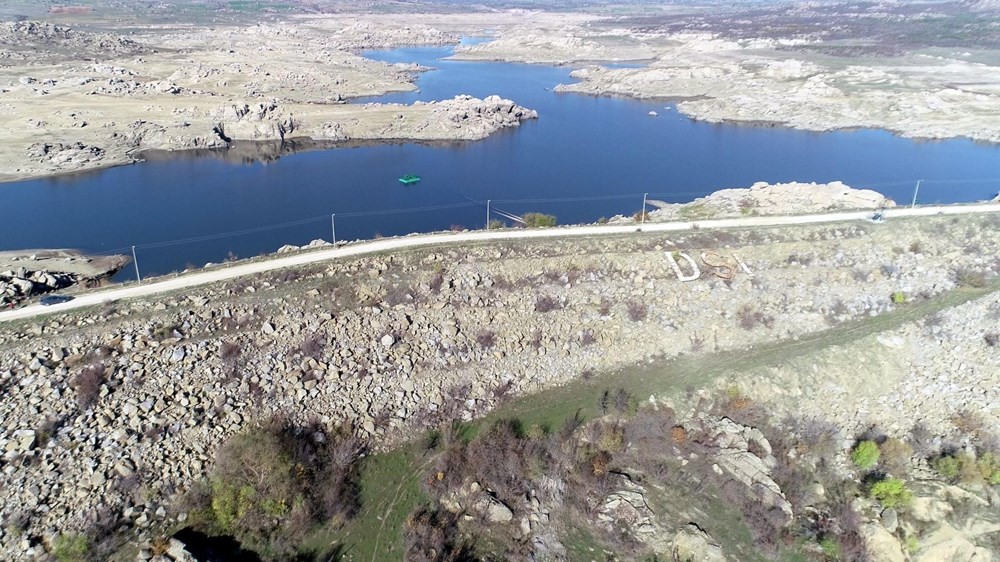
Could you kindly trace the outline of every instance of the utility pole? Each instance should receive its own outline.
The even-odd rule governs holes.
[[[332,214],[331,215],[331,221],[332,241],[333,245],[336,245],[337,243],[335,224],[335,213],[334,213]]]
[[[644,224],[646,215],[647,199],[648,193],[644,193],[643,198],[643,202],[640,214],[641,220],[641,224]]]
[[[917,181],[913,197],[911,204],[911,208],[914,208],[917,201],[917,198],[919,190],[921,183],[923,180],[922,179]]]
[[[490,230],[490,214],[491,200],[487,200],[486,221],[486,230]]]
[[[137,281],[141,283],[141,277],[136,254],[136,248],[133,244],[131,248],[132,249],[133,259],[134,264],[137,278]]]

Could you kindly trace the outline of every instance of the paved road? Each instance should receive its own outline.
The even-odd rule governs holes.
[[[766,226],[796,225],[863,220],[871,218],[871,210],[787,216],[746,217],[685,222],[650,223],[642,225],[598,225],[537,229],[527,229],[429,234],[383,239],[291,255],[252,263],[247,263],[186,274],[179,277],[124,287],[113,287],[85,293],[70,302],[51,306],[33,305],[11,311],[0,312],[0,322],[28,318],[101,304],[109,301],[150,296],[284,268],[349,257],[359,256],[401,249],[494,240],[507,240],[624,234],[638,232],[663,232]],[[937,215],[957,215],[987,213],[1000,213],[1000,204],[958,205],[887,209],[884,213],[885,219]]]

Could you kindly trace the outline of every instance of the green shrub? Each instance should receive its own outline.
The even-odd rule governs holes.
[[[68,535],[64,535],[57,536],[53,542],[53,548],[52,555],[60,562],[85,562],[90,549],[90,543],[86,536],[78,534]]]
[[[912,536],[906,537],[904,545],[908,553],[912,555],[917,553],[920,547],[919,542],[916,537]]]
[[[206,511],[210,518],[211,530],[230,534],[243,545],[258,552],[264,560],[286,560],[300,540],[316,525],[327,522],[334,526],[352,517],[357,512],[360,493],[357,487],[357,459],[362,447],[356,438],[346,433],[329,435],[324,433],[325,439],[314,440],[316,428],[295,428],[280,420],[275,420],[265,425],[231,437],[219,448],[210,477]]]
[[[956,457],[948,455],[940,457],[934,461],[934,468],[940,475],[949,480],[957,480],[960,470],[960,461]]]
[[[943,477],[953,482],[959,482],[966,485],[1000,485],[1000,460],[992,453],[988,452],[976,459],[970,454],[962,453],[955,455],[944,455],[935,460],[933,464],[934,469]]]
[[[880,502],[886,508],[906,507],[912,500],[912,492],[905,485],[903,480],[896,478],[889,478],[872,484],[869,493],[870,497]]]
[[[531,213],[527,213],[522,217],[526,226],[530,228],[545,227],[553,227],[557,225],[556,216],[532,212]]]
[[[487,225],[487,229],[490,230],[502,229],[506,227],[504,221],[497,219],[491,219]]]
[[[906,302],[906,298],[905,294],[901,291],[896,291],[891,294],[891,299],[894,304],[902,304]]]
[[[853,463],[861,470],[868,470],[876,466],[880,457],[880,453],[878,445],[873,441],[866,441],[859,442],[852,451],[850,456]]]
[[[830,560],[840,560],[841,556],[841,549],[839,543],[832,538],[823,538],[819,544],[824,556]]]
[[[976,462],[977,467],[984,480],[991,485],[1000,485],[1000,460],[992,453],[989,452],[982,455]]]

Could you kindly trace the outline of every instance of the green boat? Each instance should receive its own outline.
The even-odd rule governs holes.
[[[405,185],[412,185],[417,183],[421,181],[421,179],[419,176],[412,174],[408,174],[399,178],[399,182]]]

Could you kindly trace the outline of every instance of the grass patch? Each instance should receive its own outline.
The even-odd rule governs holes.
[[[707,206],[706,204],[696,203],[688,204],[680,208],[679,215],[681,219],[690,221],[693,220],[699,220],[711,218],[715,215],[715,211]]]
[[[403,448],[366,457],[361,464],[361,509],[354,519],[345,524],[342,530],[335,532],[326,530],[318,532],[309,537],[301,550],[308,552],[331,552],[342,546],[346,555],[355,561],[403,560],[405,550],[403,534],[408,515],[415,507],[428,499],[420,486],[420,480],[429,466],[432,459],[420,445],[409,445]]]

